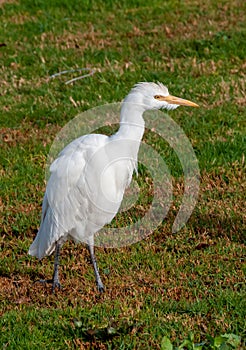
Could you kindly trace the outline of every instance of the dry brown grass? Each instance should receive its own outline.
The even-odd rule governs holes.
[[[65,245],[62,252],[63,265],[61,269],[63,289],[55,295],[50,294],[50,285],[32,284],[36,279],[45,278],[52,275],[52,264],[47,264],[47,258],[40,263],[34,260],[25,258],[27,252],[18,247],[18,237],[13,236],[10,231],[0,239],[3,250],[2,258],[11,259],[12,252],[15,251],[14,259],[22,262],[18,269],[9,267],[10,271],[0,277],[0,299],[5,301],[6,307],[2,312],[25,305],[33,305],[41,307],[48,307],[72,305],[76,307],[82,304],[90,305],[121,300],[123,315],[129,316],[129,310],[134,310],[135,315],[145,301],[145,295],[151,295],[153,301],[158,299],[179,301],[184,299],[191,302],[199,298],[205,298],[210,295],[214,280],[214,276],[220,274],[224,276],[215,282],[222,288],[236,289],[243,279],[243,273],[241,269],[239,241],[243,250],[242,235],[246,217],[242,210],[244,203],[241,195],[245,190],[245,175],[240,165],[236,162],[228,172],[223,169],[210,174],[204,173],[202,177],[202,184],[200,197],[195,214],[191,218],[192,231],[187,227],[175,237],[170,234],[168,224],[155,234],[155,240],[147,239],[141,247],[142,255],[147,257],[151,251],[159,257],[159,270],[152,270],[151,263],[146,257],[145,269],[141,267],[132,274],[131,269],[123,275],[118,270],[117,259],[120,267],[121,260],[131,261],[132,248],[112,249],[108,250],[98,249],[102,261],[105,255],[114,255],[114,262],[110,269],[110,279],[104,276],[107,292],[101,296],[97,294],[93,279],[88,282],[88,268],[90,277],[91,275],[88,253],[82,245],[74,246],[73,242]],[[189,264],[189,254],[177,258],[174,269],[171,262],[167,265],[165,245],[166,240],[176,242],[175,246],[178,251],[193,249],[199,253],[197,260],[193,260],[194,268],[193,276],[186,268]],[[13,212],[22,212],[26,214],[33,212],[39,213],[37,205],[31,204],[19,204],[9,209]],[[189,278],[201,285],[197,295],[193,295],[187,285]],[[201,274],[205,267],[209,274],[201,280],[199,274],[195,271],[201,267]],[[223,268],[224,264],[231,265],[238,273],[231,275],[229,265],[227,274]],[[218,245],[228,251],[227,255],[215,252]],[[185,318],[184,322],[191,322],[197,325],[198,318],[189,319]],[[30,244],[33,232],[29,232],[26,244]],[[210,229],[207,224],[202,228],[201,221],[210,221]],[[187,234],[189,238],[188,243],[180,243]],[[175,190],[182,195],[182,186],[179,185]],[[212,249],[211,254],[207,254],[208,247]],[[223,324],[223,317],[216,322]],[[175,314],[168,317],[180,317]],[[181,271],[177,276],[176,270]],[[194,223],[200,221],[199,226]],[[231,243],[236,239],[238,243]],[[11,230],[10,226],[5,230]],[[230,178],[229,184],[226,179]]]
[[[64,348],[91,349],[107,349],[106,340],[97,338],[94,333],[112,322],[135,324],[119,337],[130,347],[135,338],[150,348],[160,348],[160,342],[164,333],[177,343],[192,331],[204,340],[207,334],[216,335],[230,332],[241,333],[243,312],[239,309],[245,279],[243,261],[245,250],[245,156],[241,145],[245,99],[245,59],[238,43],[243,44],[246,15],[243,2],[238,0],[218,2],[190,0],[168,10],[164,3],[153,6],[126,8],[114,4],[116,11],[108,8],[98,9],[88,13],[90,20],[82,22],[83,13],[76,13],[67,1],[70,15],[61,7],[48,4],[50,16],[46,16],[46,7],[39,8],[33,3],[29,13],[23,3],[5,7],[2,26],[9,31],[0,44],[1,99],[4,121],[0,130],[0,145],[3,156],[0,173],[4,190],[0,199],[1,221],[0,311],[4,318],[5,345],[15,344],[27,316],[28,322],[23,342],[32,332],[39,335],[39,344],[50,344],[52,336],[46,343],[45,334],[54,327],[52,316],[61,326],[58,330]],[[50,286],[33,283],[41,278],[51,278],[53,269],[53,256],[40,261],[27,255],[28,248],[37,232],[41,211],[41,203],[45,188],[44,173],[48,149],[61,127],[78,112],[107,101],[120,100],[135,82],[148,79],[159,80],[168,85],[171,93],[189,96],[202,106],[198,113],[179,109],[173,115],[184,127],[193,145],[201,166],[201,184],[198,202],[186,226],[176,233],[172,233],[172,225],[179,209],[184,190],[183,178],[173,178],[174,200],[168,216],[152,235],[137,244],[120,249],[95,249],[106,292],[100,296],[97,292],[88,253],[84,245],[67,242],[62,249],[60,274],[63,288],[52,295]],[[68,86],[64,84],[67,75],[49,81],[48,76],[59,71],[84,66],[96,69],[97,75]],[[84,337],[81,329],[77,330],[73,317],[89,320],[85,326],[89,337]],[[120,343],[115,338],[110,344],[116,348]],[[149,188],[145,195],[151,194],[151,182],[145,181]],[[35,324],[36,315],[41,315],[41,323]],[[144,205],[137,208],[141,216],[145,209]],[[134,220],[136,209],[132,214],[129,221]],[[7,1],[0,1],[1,10]],[[116,220],[120,226],[123,216]],[[207,164],[212,156],[214,164]],[[228,154],[223,155],[223,144]],[[43,315],[48,316],[42,324]],[[16,325],[10,322],[16,318]],[[59,22],[60,17],[67,22]]]

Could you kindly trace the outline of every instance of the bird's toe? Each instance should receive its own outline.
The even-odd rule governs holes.
[[[60,280],[56,280],[48,279],[50,280],[46,279],[48,280],[42,279],[34,281],[34,284],[39,283],[44,284],[49,283],[47,284],[52,284],[52,293],[54,293],[56,288],[60,290],[62,287],[62,286],[59,281]]]
[[[41,280],[36,280],[32,283],[34,284],[39,283],[44,284],[48,283],[52,283],[52,280],[40,279]]]
[[[61,282],[60,284],[59,280],[55,281],[53,281],[52,286],[52,293],[54,294],[56,288],[60,290],[62,287]]]
[[[98,282],[97,288],[98,286],[98,290],[101,294],[102,293],[105,291],[105,288],[103,284],[101,283],[99,284]]]

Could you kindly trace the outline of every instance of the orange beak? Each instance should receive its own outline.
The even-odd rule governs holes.
[[[160,95],[159,100],[165,101],[170,104],[180,105],[185,106],[196,107],[200,107],[196,103],[177,97],[170,95],[166,96],[161,96]]]

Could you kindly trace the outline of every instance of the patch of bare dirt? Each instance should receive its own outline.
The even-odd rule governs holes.
[[[13,23],[17,25],[22,25],[26,23],[27,22],[34,22],[38,19],[32,16],[31,17],[29,13],[16,13],[15,15],[10,18],[9,17],[9,22]]]
[[[35,140],[38,142],[42,143],[44,147],[48,144],[50,144],[56,135],[60,130],[62,128],[57,125],[53,125],[47,124],[44,129],[40,129],[26,122],[22,122],[19,128],[0,128],[0,142],[11,147],[14,147],[21,144],[25,145],[31,141],[29,140]]]
[[[18,3],[14,0],[0,0],[0,6],[3,6],[5,4],[14,3]]]
[[[107,31],[107,35],[99,31],[94,30],[93,25],[90,25],[87,31],[78,31],[74,33],[69,31],[65,31],[60,35],[55,35],[54,33],[50,32],[43,33],[41,36],[41,48],[45,46],[50,43],[63,50],[68,49],[72,49],[70,48],[84,50],[91,47],[95,47],[98,49],[104,49],[113,45],[112,36],[113,38],[113,32],[109,30]]]

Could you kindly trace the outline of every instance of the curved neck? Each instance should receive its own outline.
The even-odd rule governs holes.
[[[145,123],[143,118],[143,114],[145,110],[143,106],[144,105],[135,104],[123,101],[121,109],[120,118],[120,127],[117,133],[117,136],[131,140],[138,141],[140,142],[143,136],[145,127]]]
[[[136,168],[138,153],[142,138],[144,133],[145,127],[145,123],[142,115],[145,109],[141,105],[130,103],[123,101],[121,109],[120,118],[120,125],[119,129],[116,134],[111,136],[111,140],[117,140],[117,148],[120,142],[121,151],[123,152],[125,156],[130,162],[134,161],[135,163],[134,167]]]

